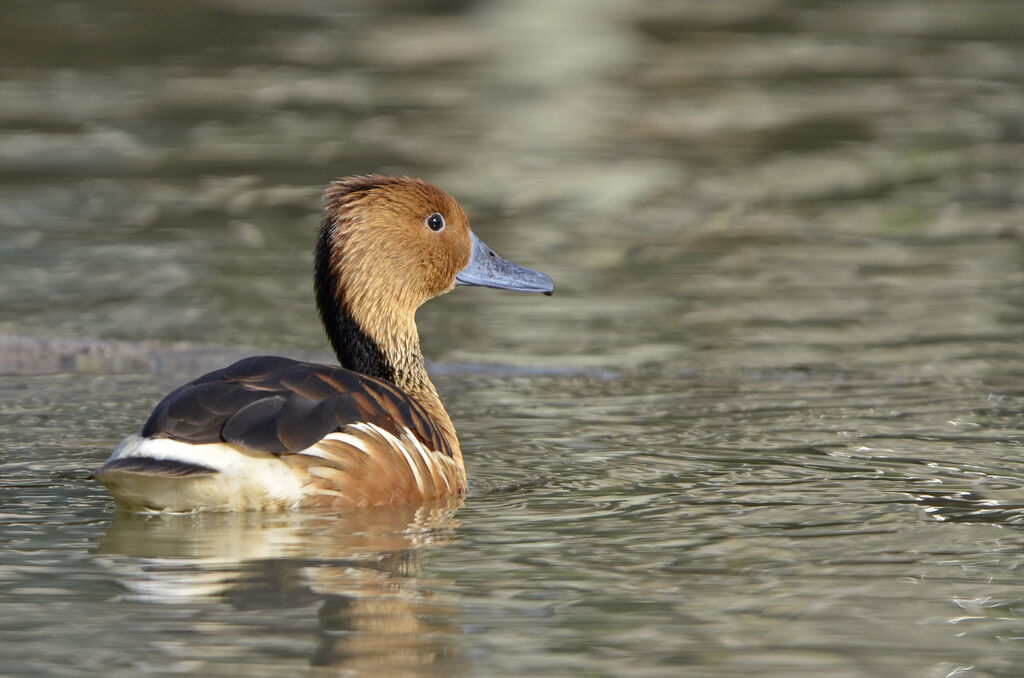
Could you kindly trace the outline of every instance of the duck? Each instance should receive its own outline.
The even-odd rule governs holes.
[[[275,356],[250,356],[179,386],[158,403],[140,432],[126,436],[91,477],[107,488],[121,509],[138,512],[281,510],[315,507],[339,511],[351,508],[419,503],[465,495],[468,486],[464,458],[453,424],[426,369],[414,314],[424,302],[466,285],[551,295],[555,285],[549,276],[501,258],[471,231],[466,213],[450,194],[418,178],[372,174],[346,177],[332,182],[324,193],[325,214],[316,239],[314,263],[315,301],[338,365],[324,365]]]

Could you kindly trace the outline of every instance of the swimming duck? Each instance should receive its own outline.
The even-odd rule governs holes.
[[[548,276],[502,259],[471,232],[466,215],[453,197],[422,180],[369,174],[332,182],[325,194],[326,212],[315,247],[315,291],[319,313],[340,366],[323,365],[270,356],[250,357],[205,375],[174,390],[158,404],[139,434],[127,436],[93,477],[109,489],[121,506],[130,510],[183,512],[213,510],[284,509],[309,506],[334,508],[411,503],[465,493],[466,471],[455,429],[426,370],[414,316],[419,305],[458,286],[478,286],[551,294],[555,285]]]

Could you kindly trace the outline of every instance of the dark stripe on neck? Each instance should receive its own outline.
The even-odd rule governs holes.
[[[321,227],[315,250],[315,288],[318,310],[329,339],[342,367],[370,376],[394,382],[394,371],[380,347],[359,325],[343,305],[343,301],[336,296],[339,284],[332,261],[333,242],[336,225],[329,215]]]

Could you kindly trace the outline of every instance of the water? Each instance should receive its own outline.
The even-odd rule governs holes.
[[[1014,2],[459,3],[455,4],[206,2],[171,11],[155,2],[127,14],[118,3],[8,2],[0,28],[0,540],[0,676],[558,675],[619,676],[1006,677],[1024,674],[1024,85],[1024,6]],[[118,516],[105,490],[84,478],[172,386],[242,355],[261,351],[330,360],[311,300],[311,249],[322,187],[331,177],[370,170],[420,175],[457,195],[481,237],[501,254],[553,275],[559,287],[552,299],[461,289],[419,312],[424,348],[466,451],[472,492],[462,503],[336,515]]]

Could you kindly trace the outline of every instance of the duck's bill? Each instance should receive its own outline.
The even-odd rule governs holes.
[[[471,233],[473,247],[470,260],[466,267],[456,275],[456,286],[480,286],[524,292],[540,293],[551,295],[554,289],[554,283],[550,277],[537,271],[515,264],[500,257],[475,235]]]

